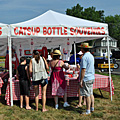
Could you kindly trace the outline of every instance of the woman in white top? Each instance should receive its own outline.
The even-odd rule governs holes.
[[[47,69],[49,69],[47,62],[48,61],[44,60],[46,59],[40,56],[38,51],[36,50],[33,51],[34,56],[35,57],[31,59],[29,68],[30,72],[31,74],[32,72],[32,79],[33,77],[32,81],[32,85],[34,85],[35,93],[35,99],[36,107],[36,111],[38,111],[38,107],[39,99],[38,97],[39,93],[39,84],[43,85],[42,84],[42,82],[41,84],[42,79],[44,79],[46,83],[46,84],[45,86],[41,86],[42,90],[42,101],[43,105],[42,108],[42,112],[44,112],[48,110],[45,108],[46,100],[46,92],[48,81],[48,76],[46,70]]]

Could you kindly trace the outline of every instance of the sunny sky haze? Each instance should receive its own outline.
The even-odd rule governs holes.
[[[117,14],[120,15],[120,0],[0,0],[0,23],[12,24],[14,23],[23,22],[36,17],[40,15],[49,10],[51,10],[65,14],[65,10],[66,12],[67,8],[69,8],[71,9],[72,7],[77,5],[78,2],[83,8],[93,7],[92,6],[96,7],[96,10],[104,10],[105,17],[106,16],[111,15],[113,16]]]

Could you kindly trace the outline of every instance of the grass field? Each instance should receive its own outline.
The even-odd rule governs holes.
[[[33,109],[31,110],[26,110],[25,108],[21,109],[19,107],[19,101],[14,102],[14,106],[13,107],[7,106],[5,101],[4,98],[4,94],[2,94],[0,101],[0,120],[120,120],[120,76],[118,75],[112,75],[112,77],[115,89],[112,102],[110,99],[109,93],[102,90],[103,96],[102,98],[98,89],[96,89],[94,90],[95,102],[95,112],[90,115],[92,116],[81,116],[80,113],[84,111],[85,111],[85,106],[84,106],[81,108],[76,109],[75,106],[76,105],[78,104],[78,98],[76,97],[72,98],[68,98],[68,102],[69,102],[71,106],[67,108],[64,108],[62,107],[63,103],[63,99],[61,98],[60,97],[59,102],[60,108],[57,110],[54,109],[54,104],[53,99],[47,99],[47,104],[46,106],[49,111],[44,113],[41,112],[41,107],[42,109],[41,103],[41,99],[39,102],[39,111],[37,112],[34,110],[35,106],[34,100],[32,101],[30,101],[30,105],[31,105]]]
[[[0,59],[0,67],[5,68],[5,59]]]

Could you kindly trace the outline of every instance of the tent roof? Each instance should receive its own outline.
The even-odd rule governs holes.
[[[28,26],[32,25],[47,26],[59,25],[60,27],[60,25],[67,26],[108,26],[107,24],[103,23],[95,22],[87,20],[86,20],[79,18],[74,17],[67,15],[52,11],[53,10],[50,10],[41,15],[37,17],[27,21],[14,24],[11,25],[15,25],[22,26],[26,25],[24,26],[30,25]]]
[[[75,40],[75,42],[82,42],[87,40],[91,40],[104,37],[108,34],[108,25],[104,23],[95,22],[78,18],[63,14],[50,10],[37,17],[27,21],[14,24],[11,24],[11,31],[13,40],[15,44],[20,43],[24,43],[22,44],[28,43],[29,39],[30,41],[32,37],[38,45],[39,44],[51,46],[51,45],[54,46],[59,45],[57,46],[64,44],[67,39],[67,38],[71,38],[72,44]],[[67,30],[67,35],[63,35],[57,34],[58,32],[56,29],[55,34],[54,36],[53,34],[53,30],[51,35],[44,35],[43,32],[43,27],[47,27],[48,30],[49,26],[52,30],[52,27],[58,27],[62,29],[62,32],[64,32],[64,29],[66,26]],[[24,31],[23,27],[33,27],[33,30],[35,27],[39,27],[40,28],[40,32],[38,34],[32,35],[27,35],[27,31],[28,32],[31,30],[26,31],[26,35],[22,34],[21,33],[21,29],[24,33]],[[81,29],[80,32],[82,32],[82,36],[77,30],[77,28]],[[100,32],[99,29],[104,28],[104,34],[102,34],[102,29]],[[96,32],[96,31],[100,33],[96,34],[98,33],[93,34],[95,33],[90,34],[90,32],[94,32],[92,31]],[[77,36],[74,32],[74,30],[78,32]],[[17,32],[20,32],[20,34],[18,33],[16,36],[15,31]],[[71,35],[71,31],[73,34],[75,35]],[[17,30],[14,29],[17,27]],[[73,28],[73,31],[70,29]],[[87,33],[85,33],[86,31],[87,28]]]
[[[7,38],[8,34],[8,25],[6,24],[0,23],[0,41],[2,41],[1,38],[4,39],[2,38]],[[0,42],[0,44],[1,44],[1,43]]]
[[[0,23],[0,26],[6,26],[8,24]]]

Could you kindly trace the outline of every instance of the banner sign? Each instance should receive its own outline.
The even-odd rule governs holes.
[[[30,42],[30,47],[31,53],[32,55],[34,48],[34,40],[32,38]]]
[[[6,26],[0,26],[0,37],[7,37],[8,35],[8,27]]]
[[[107,35],[108,33],[108,28],[106,26],[102,27],[104,26],[96,27],[70,27],[54,26],[55,27],[51,26],[42,26],[44,27],[34,26],[35,27],[31,26],[20,26],[22,27],[18,26],[11,26],[11,30],[12,28],[11,32],[12,36],[17,37],[34,36],[47,37],[45,36],[50,37],[54,37],[55,35],[55,37],[59,36],[68,37],[66,36],[72,37],[73,35],[73,37],[77,36],[75,37],[79,36],[78,37],[82,36],[86,37],[84,36],[96,36]]]
[[[61,45],[61,46],[62,59],[65,61],[69,61],[70,55],[71,50],[72,52],[72,42],[68,37],[67,40],[63,43],[65,44]]]

